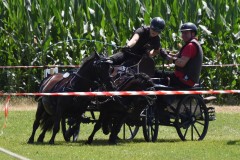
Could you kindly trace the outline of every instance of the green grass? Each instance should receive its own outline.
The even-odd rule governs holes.
[[[47,134],[45,139],[46,143],[42,144],[36,144],[30,145],[26,143],[30,135],[33,121],[34,119],[34,111],[10,111],[8,118],[7,127],[3,129],[3,133],[0,137],[0,147],[4,148],[31,159],[40,159],[38,160],[51,159],[92,159],[109,159],[114,160],[127,159],[131,160],[136,159],[136,160],[143,159],[170,159],[168,160],[177,159],[209,159],[213,160],[226,159],[239,159],[240,153],[239,146],[240,148],[240,128],[239,121],[240,113],[217,113],[217,120],[210,123],[209,129],[207,135],[203,141],[190,141],[182,142],[179,138],[176,131],[173,127],[168,127],[160,126],[158,141],[154,143],[148,143],[144,141],[142,131],[141,129],[136,138],[132,141],[121,141],[117,146],[111,146],[107,144],[108,135],[107,137],[100,131],[96,134],[95,139],[92,145],[83,145],[92,129],[93,125],[91,124],[86,124],[82,126],[78,143],[68,143],[64,141],[61,133],[58,134],[54,146],[48,145],[47,141],[49,140],[51,133]],[[1,152],[0,153],[0,158],[5,160],[13,158]],[[0,112],[0,125],[2,125],[4,120],[3,114]],[[37,131],[37,136],[40,134]]]

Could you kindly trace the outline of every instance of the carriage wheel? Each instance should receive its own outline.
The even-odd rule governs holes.
[[[182,141],[183,140],[203,140],[207,132],[209,123],[209,117],[207,108],[201,96],[197,95],[189,95],[185,97],[178,103],[177,110],[175,125],[178,134]]]
[[[123,140],[131,140],[135,137],[139,130],[139,126],[134,126],[136,125],[132,126],[125,123],[124,124],[122,128],[123,136]]]
[[[78,123],[74,120],[76,119],[70,118],[62,118],[61,123],[63,136],[65,141],[67,142],[71,141],[70,140],[72,136],[72,141],[75,142],[77,141],[80,129],[80,123]]]
[[[150,106],[149,108],[145,110],[145,114],[146,114],[143,118],[143,131],[144,139],[148,142],[153,141],[151,142],[155,142],[157,139],[159,127],[159,121],[158,123],[159,117],[159,116],[157,112],[158,111],[155,111],[154,107]]]

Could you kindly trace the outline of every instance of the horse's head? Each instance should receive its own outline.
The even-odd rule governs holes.
[[[106,88],[108,90],[113,90],[113,87],[111,81],[110,73],[109,72],[111,64],[112,66],[112,61],[106,57],[99,55],[96,52],[94,53],[85,59],[82,65],[78,71],[77,74],[93,83],[96,82],[100,83],[98,84],[103,84]]]
[[[119,89],[122,91],[154,91],[154,85],[149,76],[143,73],[138,73],[140,74],[135,74],[135,75],[130,77],[128,81]],[[156,96],[128,96],[123,98],[123,102],[125,105],[129,105],[129,106],[134,108],[131,109],[142,111],[147,105],[151,105],[155,102],[156,98]]]
[[[128,91],[140,91],[147,90],[151,88],[153,88],[154,85],[150,78],[147,74],[143,73],[138,73],[136,74],[135,74],[131,76],[129,76],[129,79],[127,83],[125,83],[125,85],[121,87],[121,90]]]

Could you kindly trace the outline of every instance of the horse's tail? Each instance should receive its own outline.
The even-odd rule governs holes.
[[[35,96],[34,100],[37,102],[40,100],[41,100],[42,96]]]
[[[53,129],[54,121],[54,116],[50,115],[49,114],[45,112],[42,116],[42,121],[41,119],[40,125],[43,130],[51,131]]]

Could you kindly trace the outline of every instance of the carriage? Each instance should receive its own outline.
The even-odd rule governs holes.
[[[159,126],[163,125],[175,127],[178,134],[181,140],[203,140],[207,133],[208,129],[209,122],[215,120],[215,111],[213,107],[207,107],[207,104],[216,98],[212,96],[208,97],[204,97],[203,95],[160,95],[155,97],[155,103],[151,105],[146,105],[137,117],[133,118],[132,117],[130,112],[129,115],[124,121],[124,125],[122,127],[122,136],[119,138],[126,139],[133,139],[138,132],[141,126],[143,130],[144,139],[148,142],[155,142],[157,139],[159,131]],[[94,97],[87,109],[90,114],[89,118],[83,115],[81,122],[77,124],[71,117],[66,117],[62,119],[62,130],[66,141],[70,141],[71,136],[75,142],[78,136],[79,132],[80,123],[95,123],[97,122],[97,118],[94,113],[99,112],[99,105],[104,102],[101,102],[98,97]],[[147,74],[152,77],[151,80],[154,85],[154,90],[167,91],[173,91],[177,88],[166,86],[160,84],[160,78],[153,78],[154,72],[154,63],[152,59],[143,57],[138,64],[129,67],[121,66],[115,66],[112,76],[114,77],[117,75],[122,74],[126,72],[130,72],[137,73],[142,72]],[[204,88],[199,84],[187,90],[200,90]]]
[[[149,107],[145,110],[141,116],[141,121],[140,125],[135,125],[127,122],[126,124],[128,129],[131,130],[130,135],[128,135],[128,139],[133,139],[139,131],[139,127],[143,127],[143,134],[146,141],[151,142],[149,141],[155,142],[157,139],[159,131],[159,126],[171,126],[176,128],[177,133],[181,140],[185,141],[186,140],[203,140],[207,133],[208,129],[209,122],[215,120],[215,111],[213,107],[208,107],[205,105],[216,98],[212,96],[208,97],[204,97],[201,95],[188,95],[162,95],[157,97],[166,103],[162,104],[157,101],[155,105]],[[173,91],[177,89],[170,87],[161,85],[156,83],[154,89],[164,91]],[[190,89],[191,90],[198,90],[203,88],[197,86]],[[152,79],[155,81],[157,79]]]

